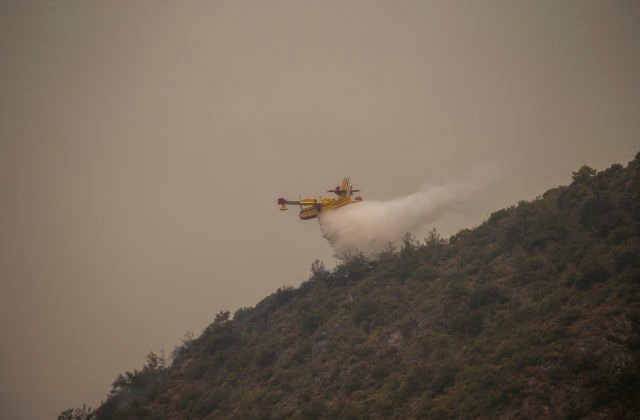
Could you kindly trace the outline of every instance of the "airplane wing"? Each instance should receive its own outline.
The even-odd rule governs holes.
[[[319,208],[321,205],[318,201],[314,200],[301,200],[293,201],[287,200],[283,198],[279,198],[278,201],[278,205],[282,206],[291,205],[316,206],[315,207]]]
[[[302,203],[299,201],[293,201],[287,200],[283,198],[279,198],[278,200],[278,204],[281,205],[298,205]]]

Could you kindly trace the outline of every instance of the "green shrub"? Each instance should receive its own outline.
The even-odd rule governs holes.
[[[315,307],[309,308],[310,312],[304,315],[302,321],[302,328],[305,333],[310,334],[314,333],[319,326],[329,318],[331,314],[328,310],[321,306],[319,307]]]
[[[378,306],[376,302],[372,299],[367,297],[363,297],[355,301],[352,308],[352,317],[354,324],[359,325],[366,321],[378,310]]]
[[[640,253],[635,249],[625,249],[617,254],[615,258],[615,271],[619,273],[622,272],[629,267],[635,268],[640,266]]]
[[[434,280],[439,277],[439,271],[433,267],[428,265],[424,265],[414,270],[413,278],[418,280],[427,282],[428,281]]]
[[[273,349],[263,349],[258,352],[256,357],[256,361],[259,366],[263,368],[274,363],[277,358],[277,352]]]
[[[593,284],[606,281],[609,275],[608,271],[604,265],[598,261],[590,261],[580,268],[575,285],[580,290],[585,290],[590,288]]]
[[[458,369],[455,363],[449,362],[442,362],[437,365],[429,386],[431,396],[435,396],[440,394],[447,388],[455,384],[455,379]]]
[[[485,285],[487,286],[482,286],[474,290],[470,295],[470,300],[469,304],[472,309],[480,308],[480,307],[495,303],[504,303],[507,301],[507,297],[502,289],[494,285]]]

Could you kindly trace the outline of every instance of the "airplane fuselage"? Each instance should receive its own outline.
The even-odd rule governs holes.
[[[309,205],[302,204],[302,208],[299,214],[299,218],[303,220],[309,220],[318,217],[320,213],[336,209],[352,203],[359,202],[347,197],[341,198],[337,199],[332,199],[328,198],[319,200],[313,199],[300,200],[303,202],[309,202]]]

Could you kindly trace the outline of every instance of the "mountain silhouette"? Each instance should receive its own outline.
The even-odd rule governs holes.
[[[138,419],[369,418],[640,418],[640,235],[640,153],[626,167],[616,163],[600,173],[586,166],[573,173],[572,184],[551,189],[537,198],[494,212],[483,224],[443,239],[434,230],[422,241],[407,235],[399,247],[389,247],[372,259],[355,252],[330,271],[318,260],[312,264],[310,278],[296,288],[281,288],[251,308],[219,313],[199,338],[188,337],[175,349],[170,363],[152,352],[141,369],[119,375],[105,401],[95,410],[66,410],[60,418]]]

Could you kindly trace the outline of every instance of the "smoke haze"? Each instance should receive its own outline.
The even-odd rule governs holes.
[[[197,333],[220,311],[252,306],[284,284],[297,285],[308,276],[309,262],[319,259],[332,266],[334,250],[317,231],[319,226],[278,210],[273,198],[290,195],[312,196],[347,174],[364,190],[365,202],[338,210],[339,220],[321,220],[338,249],[365,244],[367,251],[413,228],[416,237],[434,226],[446,236],[484,220],[489,213],[571,181],[571,172],[584,164],[600,169],[630,160],[640,149],[640,24],[640,1],[383,1],[379,0],[313,1],[17,1],[0,1],[0,334],[0,419],[25,420],[55,418],[61,410],[84,404],[96,407],[120,372],[140,368],[149,350],[170,352],[188,329]],[[469,169],[484,164],[498,168],[503,179],[473,193],[432,188],[420,193],[416,180],[449,187],[449,180],[478,182]]]
[[[353,252],[359,251],[367,255],[372,255],[380,251],[390,243],[398,243],[406,233],[413,233],[421,227],[437,221],[448,212],[463,209],[479,186],[458,182],[453,182],[446,185],[436,186],[426,186],[416,193],[386,201],[366,201],[321,214],[319,221],[322,233],[332,246],[336,258],[343,258]]]

